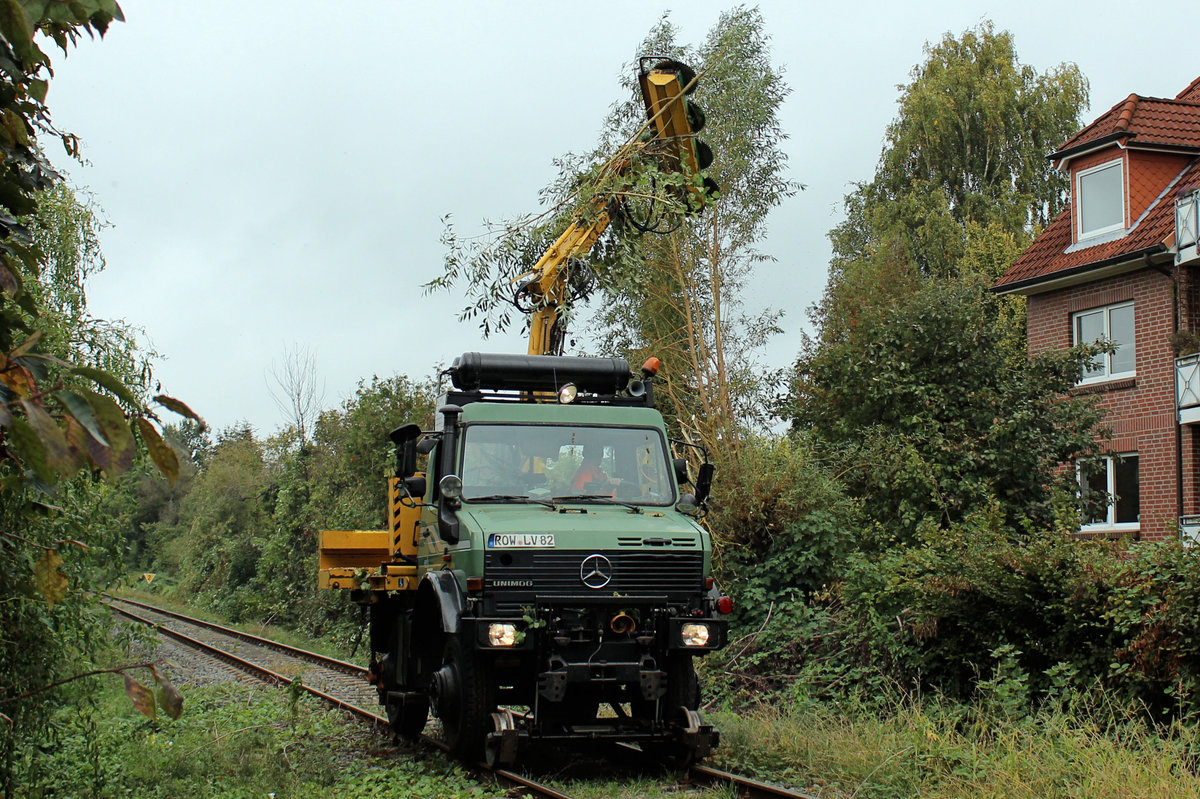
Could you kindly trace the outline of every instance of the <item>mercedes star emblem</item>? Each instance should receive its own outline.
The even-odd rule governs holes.
[[[613,569],[610,560],[605,556],[598,554],[592,554],[582,561],[580,571],[580,578],[584,585],[594,589],[600,589],[608,585],[612,578]]]

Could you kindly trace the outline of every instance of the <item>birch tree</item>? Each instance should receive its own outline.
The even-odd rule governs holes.
[[[634,55],[664,57],[688,63],[698,74],[695,101],[703,107],[708,121],[700,136],[715,151],[715,162],[706,172],[720,185],[720,199],[697,215],[658,213],[657,233],[643,233],[629,220],[637,211],[618,216],[584,263],[573,270],[570,343],[576,348],[627,354],[636,366],[652,354],[664,363],[657,382],[660,405],[688,439],[712,448],[735,445],[751,421],[767,417],[763,369],[756,359],[759,346],[778,329],[778,311],[745,309],[743,293],[757,266],[770,258],[755,247],[766,231],[768,212],[802,187],[789,177],[778,110],[789,92],[780,68],[771,61],[770,41],[760,12],[740,7],[722,14],[701,46],[684,46],[666,15],[647,35]],[[550,240],[606,186],[589,181],[646,123],[632,61],[624,71],[626,93],[604,121],[598,147],[592,153],[559,158],[560,177],[542,193],[548,209],[543,214],[496,224],[497,236],[481,245],[460,238],[448,227],[446,273],[431,284],[437,287],[463,286],[469,299],[462,318],[477,319],[485,335],[517,321],[508,302],[512,280],[530,267]],[[625,199],[647,186],[661,188],[661,176],[637,176]],[[590,315],[581,305],[587,298],[594,298]]]

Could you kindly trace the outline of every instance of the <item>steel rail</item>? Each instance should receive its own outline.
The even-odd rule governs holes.
[[[692,783],[709,785],[713,784],[732,785],[736,790],[736,795],[741,799],[818,799],[820,798],[785,787],[718,769],[694,763],[688,770],[688,777]],[[621,743],[616,745],[620,749],[641,755],[643,751],[633,745]]]
[[[292,685],[291,679],[264,666],[245,659],[127,610],[110,604],[113,611],[132,620],[154,628],[158,633],[164,635],[275,686]],[[124,602],[243,640],[271,645],[275,649],[305,660],[330,661],[355,668],[358,673],[365,674],[367,670],[345,662],[275,642],[215,624],[139,602],[118,599]],[[546,799],[576,799],[570,795],[506,769],[495,768],[479,761],[474,768],[504,783],[529,790]],[[300,682],[301,688],[310,694],[335,707],[373,724],[386,726],[390,723],[385,717]],[[444,743],[423,733],[420,737],[421,742],[445,752],[449,749]]]
[[[276,686],[292,685],[293,680],[266,667],[245,659],[129,611],[109,605],[114,611],[131,619],[155,628],[157,632],[205,653],[242,671],[247,672],[263,681]],[[301,680],[300,687],[307,692],[336,707],[368,721],[388,725],[387,719],[363,708],[338,698],[311,686],[305,685]]]
[[[773,784],[702,765],[692,765],[689,770],[689,775],[694,782],[728,784],[734,786],[738,796],[750,799],[818,799],[817,797]]]
[[[117,601],[138,607],[197,626],[207,628],[252,644],[262,646],[337,670],[352,676],[366,676],[368,669],[352,663],[264,638],[212,622],[200,619],[135,600],[106,595],[110,601]]]

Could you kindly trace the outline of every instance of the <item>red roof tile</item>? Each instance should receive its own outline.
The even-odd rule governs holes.
[[[1175,100],[1190,102],[1200,102],[1200,77],[1199,77],[1176,96]]]
[[[1200,150],[1200,78],[1175,99],[1149,98],[1131,94],[1069,140],[1051,157],[1055,159],[1067,158],[1093,145],[1107,140],[1122,139],[1131,147],[1164,147]]]
[[[1119,261],[1123,258],[1145,252],[1165,249],[1164,243],[1175,231],[1174,203],[1177,194],[1193,189],[1200,183],[1200,158],[1193,159],[1170,191],[1164,193],[1129,232],[1121,238],[1067,252],[1072,243],[1072,221],[1069,207],[1062,212],[1029,247],[994,286],[1001,290],[1013,290],[1072,272]]]
[[[994,287],[1000,290],[1020,290],[1051,279],[1121,262],[1139,254],[1165,250],[1174,230],[1174,201],[1176,196],[1200,186],[1200,157],[1194,157],[1164,193],[1157,198],[1124,236],[1070,251],[1073,239],[1070,205],[1052,222],[1000,279]],[[1187,153],[1200,153],[1200,77],[1172,99],[1142,97],[1133,93],[1111,108],[1069,140],[1051,157],[1061,162],[1096,147],[1121,145],[1129,148],[1174,149]]]

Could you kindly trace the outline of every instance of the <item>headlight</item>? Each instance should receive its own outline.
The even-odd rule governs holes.
[[[681,626],[681,637],[683,645],[687,647],[702,647],[707,645],[710,637],[710,632],[708,624],[694,623],[686,623]]]
[[[439,484],[439,490],[443,497],[454,500],[462,497],[462,481],[457,475],[447,474],[440,479]]]
[[[490,645],[494,647],[508,647],[513,646],[517,643],[516,639],[517,635],[516,625],[507,623],[490,623],[488,627],[488,640]]]
[[[573,383],[567,383],[560,388],[558,392],[558,399],[561,404],[569,404],[574,402],[578,394],[578,389]]]

